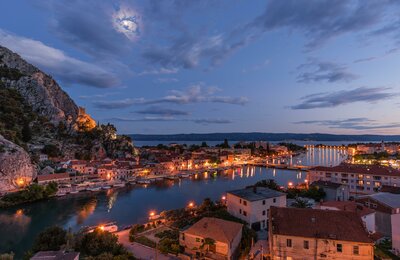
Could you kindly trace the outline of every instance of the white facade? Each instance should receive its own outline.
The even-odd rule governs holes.
[[[395,252],[396,255],[400,255],[400,214],[393,214],[392,216],[391,214],[391,219],[392,227],[391,225],[392,231],[392,247]]]
[[[257,199],[259,200],[248,200],[244,198],[240,197],[228,192],[226,198],[227,205],[227,209],[230,214],[247,222],[249,226],[255,229],[267,229],[268,225],[268,220],[269,210],[271,206],[282,207],[286,207],[286,194],[283,194],[276,197]]]
[[[400,176],[378,175],[372,173],[368,174],[349,173],[330,171],[326,171],[310,170],[307,177],[309,182],[311,183],[318,180],[327,181],[338,183],[347,184],[351,193],[368,194],[372,194],[377,192],[379,188],[383,185],[398,187],[400,187]]]

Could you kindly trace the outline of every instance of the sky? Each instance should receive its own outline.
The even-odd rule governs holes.
[[[266,0],[242,1],[138,0],[126,1],[62,0],[52,1],[0,0],[0,44],[12,50],[54,78],[66,92],[96,120],[102,123],[112,122],[122,134],[154,134],[236,132],[324,133],[349,134],[400,134],[400,101],[400,1],[392,0]]]

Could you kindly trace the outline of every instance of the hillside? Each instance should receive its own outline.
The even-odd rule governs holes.
[[[39,169],[44,166],[38,159],[41,154],[46,154],[51,158],[58,160],[83,159],[99,159],[107,157],[112,158],[130,156],[135,152],[132,141],[129,137],[117,135],[117,129],[112,125],[97,125],[94,119],[86,113],[85,109],[77,106],[73,100],[61,88],[56,81],[46,74],[24,60],[17,54],[6,48],[0,46],[0,194],[5,191],[14,189],[27,184],[34,180]]]

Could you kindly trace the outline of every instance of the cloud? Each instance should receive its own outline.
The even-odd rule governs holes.
[[[155,80],[155,82],[160,83],[170,83],[179,82],[179,79],[175,78],[159,78]]]
[[[238,105],[245,105],[248,101],[247,97],[216,96],[215,93],[221,90],[215,87],[206,87],[201,84],[197,84],[189,87],[183,91],[179,90],[171,90],[169,94],[160,98],[152,99],[143,99],[145,98],[134,99],[126,98],[128,99],[109,101],[97,101],[93,102],[94,106],[98,108],[107,109],[117,109],[126,108],[131,106],[135,104],[148,105],[162,104],[165,103],[181,105],[187,104],[202,103],[218,103]]]
[[[160,69],[147,70],[141,71],[143,72],[138,73],[138,76],[151,75],[155,75],[170,74],[174,74],[178,73],[179,69],[177,68],[158,68]]]
[[[115,74],[93,64],[76,59],[67,55],[61,50],[50,47],[39,41],[15,35],[0,29],[0,44],[12,50],[20,55],[29,62],[55,77],[63,82],[70,84],[81,84],[94,87],[103,88],[115,87],[119,84],[119,80]]]
[[[173,122],[177,121],[182,122],[190,122],[198,124],[206,125],[213,124],[228,124],[232,123],[232,121],[225,119],[178,119],[173,117],[167,116],[163,116],[165,117],[153,117],[133,118],[126,118],[116,117],[108,119],[106,119],[110,121],[127,122]]]
[[[379,87],[373,88],[364,87],[360,87],[352,90],[344,90],[327,93],[319,93],[305,96],[300,99],[304,100],[299,104],[291,107],[291,109],[304,109],[323,108],[334,107],[342,105],[349,104],[356,102],[365,102],[372,103],[383,100],[389,99],[399,94],[395,93],[391,93],[386,91],[390,88]]]
[[[133,17],[138,17],[138,15],[131,15],[132,10],[129,6],[121,5],[114,5],[110,2],[100,2],[93,0],[75,1],[72,5],[70,1],[52,1],[41,6],[51,13],[51,19],[50,28],[54,35],[58,37],[75,48],[77,48],[95,57],[104,56],[114,56],[129,52],[132,49],[131,42],[132,35],[136,35],[139,30],[138,20],[135,20],[136,28],[132,29],[132,21]],[[129,25],[124,23],[127,23],[123,21],[129,21]]]
[[[270,31],[276,29],[285,28],[298,31],[304,34],[309,41],[306,45],[310,48],[314,48],[319,46],[332,38],[348,33],[355,33],[367,31],[379,25],[384,17],[385,12],[392,10],[394,1],[386,0],[378,1],[367,1],[363,0],[353,1],[340,1],[324,0],[320,1],[298,0],[281,1],[279,0],[273,0],[268,2],[266,9],[263,14],[256,18],[249,26],[257,27],[264,31]]]
[[[323,81],[331,83],[338,82],[349,82],[354,80],[358,77],[356,75],[348,71],[346,66],[337,64],[332,62],[323,62],[316,59],[309,59],[309,62],[301,65],[298,68],[299,71],[303,71],[308,69],[312,72],[301,72],[297,78],[297,82],[304,83],[319,82],[323,82]]]
[[[362,118],[353,118],[334,120],[313,120],[294,122],[296,124],[313,124],[322,126],[326,126],[330,128],[337,129],[341,129],[364,130],[382,129],[395,128],[400,128],[400,123],[394,123],[382,124],[377,121],[366,118],[360,117]]]
[[[171,109],[159,107],[151,107],[141,110],[135,111],[135,113],[142,114],[151,115],[170,116],[174,116],[189,115],[189,112],[180,110]]]

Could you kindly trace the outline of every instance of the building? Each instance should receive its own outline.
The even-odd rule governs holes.
[[[357,202],[364,205],[364,206],[375,210],[376,212],[375,218],[376,226],[377,231],[385,236],[390,237],[392,236],[392,229],[393,225],[392,220],[392,216],[400,214],[400,194],[396,194],[380,192],[378,193],[360,197],[356,199]],[[398,225],[397,228],[400,228]]]
[[[368,207],[366,207],[353,201],[328,201],[324,202],[321,202],[316,208],[320,209],[329,210],[340,210],[352,212],[356,213],[361,219],[362,220],[364,225],[368,232],[372,234],[376,232],[375,215],[375,210],[372,209]]]
[[[70,182],[70,177],[68,173],[53,173],[55,174],[50,174],[38,175],[37,178],[38,184],[47,184],[51,182],[62,183],[66,183]]]
[[[356,196],[364,194],[371,194],[379,191],[382,185],[400,187],[400,170],[385,166],[375,165],[345,164],[341,164],[337,166],[331,167],[318,166],[310,169],[307,176],[309,183],[312,183],[316,181],[329,181],[335,183],[347,184],[352,195]]]
[[[271,259],[361,259],[370,260],[374,259],[373,243],[365,230],[362,222],[357,214],[352,212],[312,209],[288,208],[283,208],[271,207],[270,213],[269,230],[269,247]]]
[[[29,259],[34,260],[53,260],[51,259],[58,260],[79,260],[79,257],[80,253],[78,252],[74,252],[56,251],[39,251],[31,258]]]
[[[202,255],[212,259],[237,259],[239,253],[239,246],[242,235],[242,229],[243,225],[239,223],[215,218],[204,217],[186,230],[180,232],[179,241],[180,245],[185,248],[185,253],[191,256],[196,256],[198,257]]]
[[[281,192],[276,191],[268,188],[262,187],[257,187],[253,187],[245,188],[246,189],[235,190],[227,192],[226,201],[227,209],[230,214],[247,222],[250,227],[256,230],[264,229],[268,229],[268,216],[270,206],[286,207],[286,194]]]
[[[319,187],[317,188],[322,188],[326,194],[325,198],[324,196],[324,201],[345,201],[349,200],[349,189],[348,185],[339,183],[334,183],[329,181],[325,181],[317,180],[319,181],[315,181],[309,186]]]

